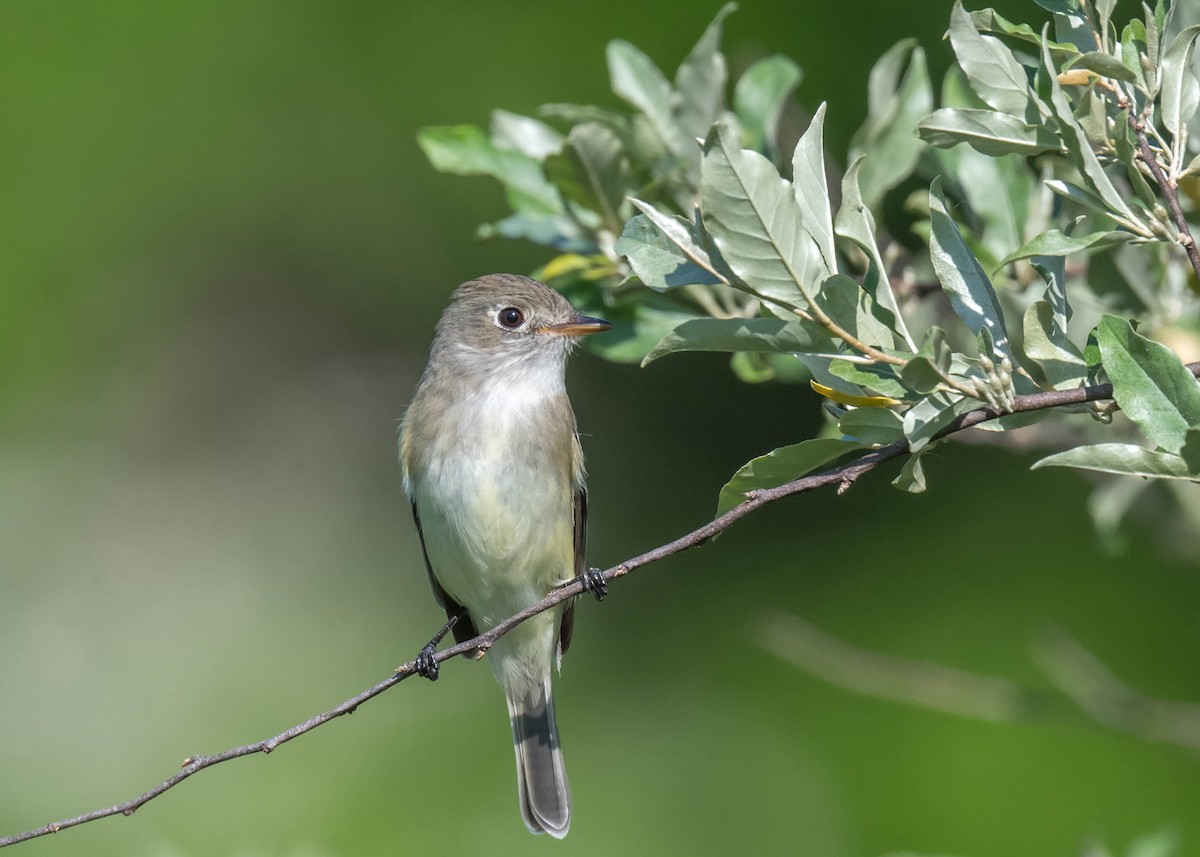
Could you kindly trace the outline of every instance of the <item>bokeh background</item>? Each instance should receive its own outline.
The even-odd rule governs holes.
[[[414,142],[419,126],[486,121],[493,107],[529,114],[546,101],[610,103],[602,51],[609,38],[628,38],[672,70],[718,8],[683,0],[617,0],[568,6],[531,0],[445,4],[212,0],[195,4],[7,0],[0,24],[0,835],[128,799],[170,774],[183,758],[265,738],[360,691],[412,656],[438,624],[394,459],[395,428],[418,376],[436,318],[455,284],[490,270],[530,271],[547,258],[535,247],[473,240],[474,225],[504,215],[501,191],[487,180],[436,175]],[[29,857],[56,855],[698,854],[769,853],[847,857],[902,853],[963,855],[1072,854],[1099,840],[1121,854],[1136,837],[1167,829],[1200,854],[1200,759],[1186,749],[1124,735],[1067,715],[993,724],[849,693],[768,655],[758,643],[765,610],[787,610],[858,646],[1050,688],[1030,656],[1030,640],[1045,627],[1065,628],[1125,679],[1152,696],[1200,700],[1200,577],[1156,532],[1130,530],[1123,555],[1101,552],[1084,509],[1089,486],[1072,471],[1028,471],[1031,455],[953,445],[929,462],[930,493],[901,495],[876,473],[839,498],[826,491],[766,508],[715,543],[626,577],[603,605],[584,603],[557,699],[577,813],[565,843],[530,838],[519,821],[503,698],[485,666],[451,663],[437,684],[411,682],[274,753],[212,768],[138,811],[15,847]],[[578,357],[569,378],[592,470],[592,562],[608,566],[705,522],[721,484],[744,460],[818,431],[817,403],[805,388],[738,384],[719,355],[679,355],[644,369]],[[837,153],[863,117],[869,64],[898,37],[918,36],[940,78],[949,4],[866,0],[853,5],[749,2],[727,22],[726,50],[736,71],[764,54],[783,51],[804,65],[803,102],[830,101],[827,132]],[[1008,2],[1010,17],[1037,17],[1032,3]]]

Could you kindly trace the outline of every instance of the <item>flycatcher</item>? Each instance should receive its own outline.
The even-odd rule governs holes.
[[[565,362],[578,337],[609,329],[609,322],[580,315],[559,293],[527,277],[495,273],[460,285],[439,322],[429,361],[401,426],[400,453],[405,489],[411,501],[434,593],[452,621],[456,641],[468,640],[545,596],[550,590],[579,576],[597,597],[603,597],[603,578],[585,571],[586,495],[583,459],[574,416],[565,388]],[[488,653],[492,669],[506,696],[513,731],[521,814],[530,831],[563,838],[569,830],[571,801],[554,714],[551,687],[552,668],[571,643],[574,603],[566,603],[527,620],[497,641]],[[417,660],[423,674],[437,678],[432,643]]]

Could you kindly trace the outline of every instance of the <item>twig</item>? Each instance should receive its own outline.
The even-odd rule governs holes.
[[[909,453],[908,439],[902,439],[846,463],[772,488],[747,492],[746,500],[716,519],[672,541],[602,571],[606,583],[665,558],[703,544],[753,512],[773,501],[832,485],[849,487],[854,481],[883,462]],[[107,817],[132,814],[140,807],[200,771],[226,761],[259,753],[269,753],[279,746],[357,708],[365,702],[415,674],[415,661],[410,661],[397,668],[394,674],[345,702],[268,739],[211,755],[188,757],[176,773],[143,794],[122,803],[52,823],[21,833],[0,838],[2,848]],[[440,664],[458,655],[489,649],[500,637],[528,619],[584,592],[578,579],[550,592],[547,596],[471,640],[463,641],[436,653],[436,661]],[[1062,391],[1050,391],[1016,397],[1010,413],[1026,412],[1111,399],[1113,386],[1105,384]],[[936,440],[1007,414],[988,407],[981,407],[963,414],[935,435]],[[1200,376],[1200,362],[1186,365],[1193,375]]]

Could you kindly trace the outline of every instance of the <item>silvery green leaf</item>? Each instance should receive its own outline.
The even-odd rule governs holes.
[[[829,374],[860,388],[893,398],[902,399],[910,395],[910,390],[899,380],[896,366],[882,363],[868,364],[860,364],[842,360],[833,360],[828,367]]]
[[[895,345],[891,328],[876,318],[871,297],[851,278],[841,274],[826,278],[814,300],[829,316],[843,328],[863,342],[874,347],[889,349]]]
[[[923,468],[923,455],[928,448],[908,456],[898,476],[892,481],[892,485],[904,491],[915,494],[922,493],[926,490],[926,479]]]
[[[1053,65],[1047,50],[1043,47],[1041,63],[1041,73],[1045,84],[1048,88],[1050,105],[1058,124],[1063,141],[1071,158],[1075,163],[1088,187],[1102,200],[1111,213],[1118,216],[1128,224],[1138,224],[1137,218],[1108,178],[1085,133],[1074,115],[1072,106],[1057,80],[1057,70]]]
[[[611,86],[614,92],[641,112],[666,148],[679,157],[691,157],[696,147],[693,140],[676,125],[673,118],[672,91],[671,84],[650,58],[632,44],[618,39],[608,43],[607,54]]]
[[[475,235],[482,240],[501,238],[512,240],[526,240],[553,248],[561,252],[568,252],[589,254],[599,252],[593,240],[575,220],[563,214],[549,214],[532,211],[517,211],[497,223],[480,225]]]
[[[824,261],[827,275],[836,274],[838,270],[830,200],[824,164],[823,135],[823,125],[826,105],[822,103],[818,108],[805,132],[801,137],[794,151],[792,163],[793,171],[793,183],[804,226],[815,241]]]
[[[781,55],[775,55],[755,62],[740,77],[735,87],[733,97],[733,107],[747,135],[750,147],[758,149],[771,156],[776,152],[779,121],[787,99],[800,83],[802,76],[801,68],[791,59]]]
[[[632,218],[626,223],[621,237],[614,246],[614,251],[628,260],[635,274],[647,287],[661,291],[681,286],[700,284],[715,284],[721,281],[709,271],[691,261],[674,241],[669,238],[643,213]],[[688,223],[681,218],[672,218],[679,227],[677,234],[687,237]]]
[[[741,149],[733,132],[723,120],[715,125],[705,142],[702,163],[701,204],[706,228],[713,238],[725,261],[753,293],[789,307],[804,308],[819,282],[819,252],[803,225],[801,212],[791,185],[780,177],[775,167],[763,156],[755,152]]]
[[[1002,260],[1000,266],[1006,265],[1018,260],[1038,256],[1066,256],[1086,250],[1095,250],[1126,243],[1136,238],[1132,233],[1121,231],[1109,231],[1069,236],[1056,229],[1050,229],[1037,236]]]
[[[675,78],[673,113],[675,123],[693,138],[702,137],[719,117],[724,108],[727,77],[726,61],[720,50],[723,20],[736,8],[736,3],[725,3],[678,69]]]
[[[943,378],[932,361],[921,355],[915,355],[907,361],[901,369],[901,376],[904,386],[919,393],[925,394],[935,391],[943,382]]]
[[[936,393],[923,399],[904,413],[903,418],[904,435],[909,439],[911,452],[918,452],[932,441],[939,432],[946,428],[960,415],[971,409],[971,403],[957,394]]]
[[[1146,437],[1169,453],[1178,454],[1188,441],[1188,430],[1200,425],[1200,385],[1190,371],[1183,366],[1178,356],[1164,345],[1145,338],[1132,329],[1128,320],[1106,314],[1095,330],[1105,370],[1113,386],[1113,396],[1124,412],[1139,428]]]
[[[549,156],[545,162],[545,175],[568,199],[599,214],[602,224],[613,234],[619,233],[624,222],[625,200],[631,182],[629,162],[620,139],[609,128],[597,123],[583,123],[572,127],[560,152]]]
[[[778,487],[813,472],[850,452],[865,448],[865,444],[834,438],[818,438],[779,448],[766,455],[753,459],[737,471],[727,484],[721,489],[715,516],[719,517],[746,500],[745,493],[753,490]]]
[[[924,146],[915,134],[917,125],[932,109],[932,93],[923,50],[910,38],[897,43],[878,60],[872,70],[868,81],[868,117],[852,138],[849,160],[853,161],[858,155],[868,155],[861,165],[859,182],[863,199],[868,206],[873,208],[887,191],[911,174]]]
[[[976,28],[971,17],[963,8],[961,0],[956,0],[951,13],[949,37],[960,67],[965,71],[971,88],[994,110],[1025,119],[1032,95],[1024,69],[1005,45],[994,37],[981,35]]]
[[[1052,307],[1047,301],[1036,301],[1027,309],[1024,319],[1024,352],[1042,371],[1046,379],[1054,389],[1059,390],[1077,387],[1085,383],[1088,372],[1088,367],[1079,350],[1069,339],[1064,328],[1059,325]]]
[[[1033,464],[1031,469],[1055,466],[1064,466],[1110,473],[1155,478],[1181,479],[1200,482],[1200,476],[1190,471],[1183,457],[1169,453],[1149,450],[1132,444],[1116,443],[1105,443],[1078,447],[1048,456]]]
[[[859,176],[863,155],[852,162],[843,177],[842,186],[842,202],[834,223],[835,233],[852,241],[866,254],[869,262],[862,286],[873,299],[877,317],[887,326],[895,330],[912,350],[916,349],[901,312],[876,242],[874,218],[869,208],[864,204],[860,190]]]
[[[964,142],[981,153],[996,156],[1012,153],[1028,156],[1061,149],[1061,140],[1049,129],[1040,125],[1029,125],[1017,117],[991,110],[958,108],[942,108],[921,120],[917,129],[922,140],[939,147],[950,147]]]
[[[1053,13],[1060,14],[1078,14],[1080,10],[1078,0],[1033,0],[1037,5]]]
[[[1061,256],[1043,259],[1046,264],[1035,260],[1030,264],[1046,283],[1043,298],[1051,308],[1053,322],[1065,333],[1073,312],[1065,289],[1065,264]]]
[[[1098,19],[1098,28],[1102,33],[1106,31],[1116,4],[1116,0],[1095,0],[1094,6]]]
[[[1118,122],[1114,128],[1118,162],[1124,166],[1126,174],[1138,198],[1146,209],[1153,210],[1158,201],[1155,191],[1151,188],[1139,165],[1141,163],[1138,151],[1139,146],[1134,129],[1130,127],[1128,122]]]
[[[678,248],[685,258],[718,281],[728,284],[728,280],[720,270],[715,261],[694,234],[688,223],[682,219],[662,212],[650,204],[635,198],[630,198],[631,203],[673,244]]]
[[[1149,82],[1146,78],[1146,72],[1141,63],[1141,55],[1149,51],[1146,28],[1143,22],[1139,19],[1133,19],[1123,29],[1119,48],[1121,61],[1133,76],[1135,84],[1144,92],[1150,92]]]
[[[1101,51],[1090,51],[1081,55],[1074,63],[1074,67],[1082,67],[1094,72],[1103,77],[1107,77],[1132,83],[1137,83],[1138,76],[1119,59]]]
[[[529,157],[540,161],[560,150],[563,144],[563,135],[540,120],[496,109],[492,114],[490,130],[491,137],[498,147],[514,149]]]
[[[1075,8],[1062,11],[1055,11],[1053,17],[1057,40],[1075,45],[1080,52],[1094,51],[1100,48],[1094,37],[1093,29],[1077,3],[1073,1],[1069,4],[1062,5],[1073,5]],[[1041,5],[1046,5],[1038,0],[1034,0]]]
[[[1111,212],[1106,203],[1093,193],[1070,182],[1056,179],[1046,179],[1043,184],[1058,194],[1105,216],[1110,216]]]
[[[889,444],[903,437],[903,425],[901,417],[894,411],[889,408],[874,408],[860,407],[849,410],[840,417],[838,424],[840,429],[845,436],[868,444]]]
[[[1043,41],[1042,35],[1034,30],[1027,24],[1016,24],[1009,21],[993,9],[987,8],[969,13],[973,22],[978,30],[983,31],[1001,33],[1040,47]],[[1050,40],[1046,42],[1053,53],[1077,54],[1078,50],[1073,44],[1057,42]]]
[[[801,320],[786,322],[778,319],[761,317],[749,319],[698,318],[685,321],[660,341],[644,358],[642,366],[668,354],[684,351],[709,351],[732,352],[744,351],[789,353],[800,352],[826,352],[835,350],[837,346],[828,331],[813,323]]]
[[[999,355],[1010,355],[1010,348],[1002,311],[996,294],[988,277],[964,241],[956,223],[949,216],[941,189],[941,180],[936,178],[931,186],[929,197],[931,220],[930,255],[935,272],[955,311],[973,333],[978,334],[985,326],[989,331]]]
[[[561,212],[562,206],[557,190],[545,179],[540,162],[518,151],[497,148],[482,130],[474,126],[423,127],[418,133],[418,143],[436,170],[461,175],[488,175],[498,179],[505,184],[514,208],[550,214]]]
[[[1174,158],[1177,162],[1185,155],[1179,139],[1184,134],[1188,124],[1200,104],[1200,85],[1194,72],[1193,61],[1196,39],[1200,32],[1200,23],[1182,30],[1164,53],[1161,70],[1161,107],[1163,124],[1176,139]]]
[[[601,337],[587,337],[582,345],[585,349],[610,361],[622,363],[640,363],[651,349],[673,330],[686,321],[697,317],[695,313],[680,307],[654,294],[654,300],[644,300],[615,307],[604,307],[604,317],[614,326]]]

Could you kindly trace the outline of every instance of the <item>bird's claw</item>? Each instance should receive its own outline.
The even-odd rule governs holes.
[[[603,601],[607,594],[607,583],[604,578],[602,571],[598,568],[589,568],[580,575],[580,581],[584,592],[589,592],[594,595],[597,601]]]
[[[435,643],[431,642],[422,648],[416,657],[415,664],[416,672],[423,677],[432,681],[436,681],[439,676],[439,666],[436,656],[436,650]]]

